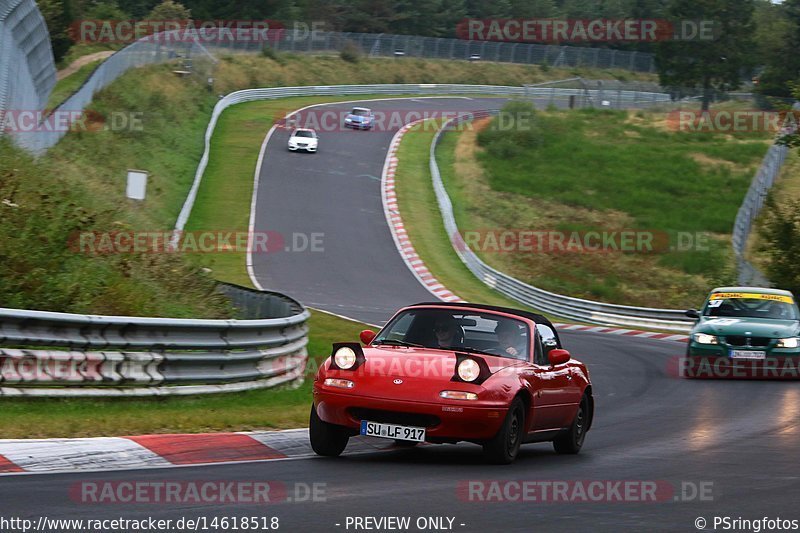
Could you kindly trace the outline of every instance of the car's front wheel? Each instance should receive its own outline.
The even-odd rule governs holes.
[[[553,443],[555,451],[560,454],[578,454],[583,444],[591,415],[589,409],[589,401],[586,395],[584,394],[579,405],[577,412],[570,427],[564,432],[554,439]]]
[[[483,445],[484,454],[487,460],[494,464],[508,464],[514,461],[519,451],[523,439],[525,424],[525,412],[523,402],[517,397],[512,403],[509,409],[503,424],[497,434]]]
[[[309,432],[311,446],[315,453],[322,456],[335,457],[340,455],[347,445],[349,439],[349,435],[346,428],[333,424],[328,423],[319,418],[314,405],[312,404],[310,417]]]

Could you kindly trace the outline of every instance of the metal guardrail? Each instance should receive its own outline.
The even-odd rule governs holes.
[[[310,314],[299,303],[281,294],[253,290],[221,283],[219,290],[228,296],[244,320],[206,320],[83,315],[0,308],[0,396],[54,397],[101,396],[148,396],[200,394],[249,390],[302,381],[307,361],[307,320]]]
[[[474,116],[466,116],[452,119],[446,122],[434,137],[430,147],[429,164],[435,193],[445,227],[455,251],[462,261],[473,274],[486,285],[523,304],[546,313],[574,320],[602,325],[658,329],[684,332],[688,331],[695,322],[684,316],[684,310],[651,308],[619,305],[598,302],[556,294],[525,283],[491,267],[481,260],[466,244],[461,237],[456,223],[451,200],[445,188],[436,160],[436,149],[444,132],[450,127],[462,121],[471,120]]]

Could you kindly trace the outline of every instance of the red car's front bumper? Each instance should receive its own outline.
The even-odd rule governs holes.
[[[499,431],[507,412],[509,406],[477,401],[471,401],[432,403],[369,397],[346,392],[334,392],[314,385],[314,402],[318,416],[326,422],[343,426],[359,431],[361,419],[426,428],[426,439],[432,442],[458,440],[479,441],[491,438]]]

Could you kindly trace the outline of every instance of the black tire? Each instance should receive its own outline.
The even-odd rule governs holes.
[[[586,395],[584,394],[579,405],[578,410],[569,429],[558,436],[554,439],[553,444],[555,451],[560,454],[575,454],[579,453],[585,439],[586,431],[589,425],[590,421],[589,401]]]
[[[320,419],[313,404],[312,404],[310,417],[309,432],[311,446],[315,453],[322,456],[331,457],[336,457],[340,455],[348,444],[349,436],[347,429],[341,426],[328,423]]]
[[[523,402],[517,397],[512,403],[509,409],[503,424],[497,434],[490,440],[483,444],[483,449],[484,455],[487,461],[493,464],[510,464],[517,456],[524,436],[525,420],[525,412]]]

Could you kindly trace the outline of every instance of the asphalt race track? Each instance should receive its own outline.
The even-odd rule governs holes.
[[[313,458],[262,463],[87,474],[11,476],[0,478],[1,508],[18,516],[74,518],[165,518],[231,516],[278,516],[284,531],[344,531],[346,516],[455,516],[456,531],[692,531],[697,517],[729,516],[755,519],[763,516],[797,518],[799,426],[800,393],[795,382],[691,381],[670,377],[667,368],[671,355],[680,353],[680,344],[643,339],[627,340],[595,334],[564,333],[565,345],[588,364],[594,381],[597,417],[579,456],[557,456],[548,444],[525,445],[514,465],[500,467],[483,464],[479,447],[470,444],[427,446],[421,448],[342,457],[337,459]],[[250,504],[216,506],[135,504],[93,505],[74,503],[67,493],[78,481],[124,481],[281,481],[285,483],[326,483],[325,502],[276,504],[266,507]],[[464,501],[458,491],[459,484],[471,480],[616,480],[669,482],[678,489],[665,500],[653,503],[620,502],[550,503],[525,502],[485,503]],[[682,483],[713,483],[712,501],[674,502]]]
[[[597,415],[580,456],[558,456],[549,444],[525,445],[514,465],[497,467],[483,464],[480,448],[471,444],[427,446],[327,459],[314,457],[274,462],[80,474],[0,476],[0,504],[5,514],[36,519],[42,515],[61,518],[172,518],[277,516],[284,531],[368,531],[346,526],[348,517],[409,516],[413,526],[419,517],[452,517],[454,531],[696,531],[696,519],[703,518],[712,531],[714,517],[796,519],[800,480],[800,388],[793,382],[684,380],[674,376],[673,362],[685,349],[680,343],[588,333],[563,332],[564,346],[587,364],[592,375]],[[410,273],[394,248],[382,211],[378,179],[392,132],[322,132],[319,155],[287,153],[284,132],[278,131],[270,140],[261,177],[256,228],[285,232],[324,232],[324,252],[263,254],[255,257],[256,275],[265,288],[284,290],[308,305],[375,323],[383,321],[402,304],[433,298]],[[280,481],[286,483],[325,483],[325,501],[284,502],[267,507],[243,503],[234,505],[80,504],[70,499],[69,491],[78,481]],[[612,481],[654,482],[671,490],[659,490],[655,502],[634,501],[634,496],[565,503],[470,501],[461,488],[470,481]],[[435,102],[411,100],[366,104],[373,107],[482,106],[478,100],[451,100]]]
[[[338,120],[329,131],[319,131],[319,150],[318,154],[292,153],[287,150],[288,130],[276,129],[267,146],[259,182],[254,232],[271,231],[281,235],[283,243],[296,251],[253,254],[253,265],[256,277],[263,288],[281,291],[312,307],[340,314],[373,324],[383,323],[399,306],[436,299],[414,277],[397,252],[386,221],[381,201],[381,175],[390,142],[398,127],[388,128],[394,117],[411,117],[411,112],[418,111],[430,114],[463,112],[501,108],[504,100],[492,99],[432,98],[428,99],[398,99],[360,103],[387,114],[386,127],[365,131],[342,128]],[[334,104],[314,108],[314,118],[299,119],[310,121],[345,114],[354,104]],[[303,249],[304,237],[297,237],[297,247],[292,243],[295,235],[309,236],[313,234],[322,235],[321,251]]]

